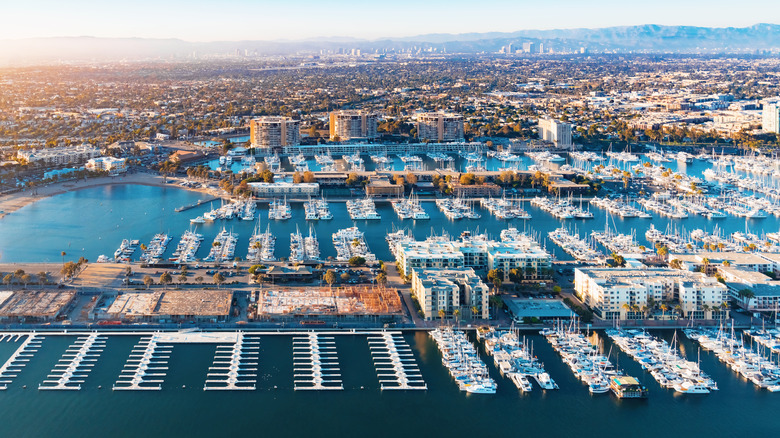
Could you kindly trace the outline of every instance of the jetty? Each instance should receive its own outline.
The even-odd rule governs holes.
[[[161,385],[168,369],[167,364],[173,345],[160,345],[160,334],[156,333],[150,336],[144,336],[133,349],[124,368],[114,386],[112,390],[161,390]]]
[[[34,355],[39,350],[43,338],[35,334],[30,333],[20,346],[0,368],[0,390],[6,390],[8,386]],[[12,340],[18,341],[24,334],[11,334],[0,336],[0,341],[5,340],[8,342]]]
[[[198,201],[192,204],[178,207],[179,208],[175,208],[174,212],[181,212],[189,210],[200,206],[207,203],[212,202],[220,198],[216,197],[210,197],[210,198],[202,200],[198,200]]]
[[[373,361],[382,390],[427,390],[427,386],[423,379],[411,349],[403,338],[402,332],[383,332],[367,338]]]
[[[82,384],[88,375],[100,355],[104,349],[107,337],[96,333],[92,333],[84,336],[79,336],[75,342],[68,348],[54,368],[44,381],[38,387],[39,390],[80,390]]]
[[[334,337],[330,336],[323,336],[316,333],[309,333],[305,336],[297,336],[293,338],[294,390],[344,390],[341,378]]]
[[[255,390],[259,350],[259,340],[255,338],[247,338],[244,334],[239,332],[235,343],[231,345],[217,345],[213,364],[210,368],[204,386],[204,391],[223,390]]]

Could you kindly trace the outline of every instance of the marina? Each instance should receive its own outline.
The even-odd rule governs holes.
[[[25,336],[25,339],[19,347],[13,353],[0,368],[0,390],[6,390],[13,380],[30,361],[30,360],[41,347],[42,338],[32,333],[28,334],[5,334],[0,337],[0,341],[4,340],[8,342],[13,338],[18,339]]]
[[[100,355],[103,351],[105,347],[106,337],[97,333],[91,333],[91,334],[78,337],[74,343],[66,351],[63,356],[44,382],[38,386],[38,390],[80,390],[81,386]]]
[[[238,332],[235,341],[232,345],[217,345],[213,363],[209,370],[203,389],[209,391],[256,390],[259,352],[259,341],[255,338],[247,337],[244,333]]]
[[[474,345],[468,339],[464,331],[455,330],[450,327],[436,329],[430,332],[430,336],[434,339],[442,356],[442,363],[449,371],[461,391],[478,394],[496,394],[497,384],[489,375],[486,365],[482,362]]]
[[[293,337],[294,389],[297,390],[343,390],[344,388],[341,377],[334,337],[312,333],[302,336]]]
[[[155,333],[143,337],[133,349],[121,374],[114,385],[112,390],[129,391],[158,391],[162,389],[162,385],[168,369],[167,365],[173,345],[160,345],[160,335]]]
[[[379,381],[381,390],[427,390],[427,386],[422,378],[412,351],[404,339],[401,332],[389,332],[385,331],[375,336],[368,336],[367,338],[372,357]]]

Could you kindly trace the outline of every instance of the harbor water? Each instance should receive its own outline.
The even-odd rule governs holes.
[[[722,437],[771,436],[780,426],[776,413],[780,406],[780,398],[737,377],[708,352],[701,351],[701,367],[718,382],[720,390],[707,395],[681,395],[662,388],[628,356],[612,347],[612,361],[646,385],[651,392],[647,400],[619,400],[610,394],[591,395],[540,335],[528,334],[534,352],[561,389],[544,392],[535,384],[531,393],[521,393],[510,380],[501,376],[480,346],[480,352],[499,388],[495,395],[461,393],[441,362],[440,352],[426,331],[404,333],[429,390],[425,391],[380,391],[366,335],[335,335],[336,350],[345,390],[341,391],[293,391],[292,335],[286,334],[261,335],[257,387],[255,391],[202,391],[203,383],[217,347],[213,344],[174,344],[161,391],[111,391],[113,385],[138,337],[133,335],[109,335],[106,347],[79,391],[40,391],[36,389],[76,337],[45,335],[42,347],[1,395],[0,435],[17,437],[178,436],[201,437],[241,435],[290,436],[454,436],[525,436],[530,435],[600,437],[715,436]],[[679,334],[682,350],[689,359],[697,360],[697,346]],[[0,343],[0,360],[5,361],[22,341]],[[612,345],[603,332],[595,336],[602,340],[605,355]],[[672,331],[652,333],[670,340]]]

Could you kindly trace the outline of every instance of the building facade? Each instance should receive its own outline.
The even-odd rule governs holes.
[[[447,113],[434,112],[432,113],[423,113],[418,116],[418,139],[422,141],[443,142],[460,142],[464,141],[464,122],[463,115]]]
[[[416,296],[426,320],[438,318],[443,314],[445,318],[452,318],[457,310],[463,318],[469,316],[484,319],[489,318],[489,289],[471,268],[455,268],[453,269],[415,269],[412,274],[412,292]]]
[[[558,147],[570,147],[572,144],[572,139],[571,134],[572,126],[571,124],[559,121],[549,118],[540,118],[538,124],[539,139],[553,143]]]
[[[728,300],[728,288],[713,277],[707,277],[704,273],[666,269],[577,268],[575,272],[575,292],[582,301],[591,308],[595,315],[603,319],[644,319],[651,303],[675,303],[673,307],[663,311],[661,316],[670,316],[675,310],[675,306],[682,317],[700,319],[711,319],[723,317],[727,310],[722,309],[721,305]]]
[[[127,171],[126,158],[102,157],[89,159],[85,166],[86,169],[92,171],[105,171],[114,174],[122,173]]]
[[[361,139],[372,139],[377,137],[377,122],[378,116],[376,113],[360,110],[342,110],[330,112],[330,140],[347,141]]]
[[[250,121],[250,139],[252,147],[276,150],[280,150],[285,147],[300,145],[300,121],[285,117],[263,117]]]
[[[780,133],[780,102],[777,101],[773,102],[766,102],[763,104],[762,125],[763,130],[767,132]]]
[[[84,163],[93,158],[99,157],[101,154],[99,149],[88,145],[83,145],[74,147],[59,147],[36,150],[37,149],[19,150],[17,153],[17,157],[34,166],[55,166],[79,164]]]
[[[300,183],[278,182],[269,183],[263,182],[255,182],[253,183],[249,183],[251,190],[259,197],[271,197],[294,196],[319,196],[319,183]]]

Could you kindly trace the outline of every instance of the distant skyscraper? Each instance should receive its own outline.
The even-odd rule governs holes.
[[[766,100],[763,104],[763,114],[762,127],[764,131],[775,133],[780,133],[780,101],[771,102]]]
[[[563,122],[548,118],[540,118],[538,125],[538,130],[540,139],[554,143],[557,147],[564,147],[571,146],[572,142],[571,137],[571,131],[572,125],[568,123]]]
[[[462,115],[458,114],[432,112],[434,113],[423,113],[418,116],[418,139],[422,141],[451,142],[463,141],[464,137],[464,123]]]
[[[331,140],[339,139],[341,141],[346,141],[354,139],[372,139],[377,137],[377,113],[360,110],[341,110],[330,113],[330,136]]]
[[[523,45],[523,52],[526,53],[534,53],[536,48],[535,49],[535,44],[531,42],[524,42]]]
[[[284,117],[261,117],[250,121],[250,134],[251,146],[259,148],[279,149],[286,146],[295,146],[300,145],[300,128],[299,121]]]

